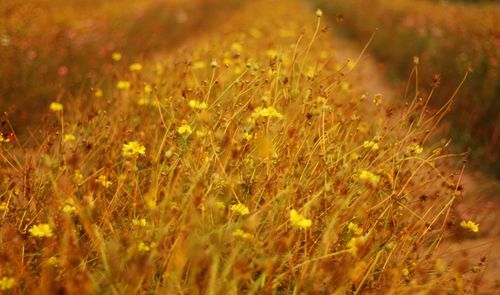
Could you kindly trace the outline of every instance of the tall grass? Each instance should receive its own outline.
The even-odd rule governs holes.
[[[382,96],[360,92],[363,81],[355,74],[356,63],[332,58],[334,47],[324,30],[320,11],[317,16],[299,1],[253,1],[227,16],[227,21],[210,32],[193,35],[177,51],[156,56],[131,69],[118,65],[113,84],[99,85],[102,96],[92,91],[48,105],[46,127],[24,141],[6,133],[0,146],[0,243],[0,278],[5,290],[13,293],[126,294],[197,294],[370,293],[395,294],[462,292],[478,289],[478,274],[445,261],[439,251],[441,242],[454,232],[466,231],[453,215],[452,207],[463,191],[459,184],[463,166],[450,161],[454,156],[446,153],[446,143],[429,143],[429,135],[447,109],[429,113],[417,94],[404,109],[394,110]],[[8,118],[3,118],[5,130],[11,132]]]

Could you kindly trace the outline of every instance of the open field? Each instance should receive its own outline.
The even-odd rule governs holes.
[[[5,1],[0,7],[3,16],[0,57],[7,61],[0,70],[2,117],[0,139],[0,292],[7,294],[494,294],[499,292],[498,221],[498,182],[477,175],[468,168],[467,152],[459,152],[443,129],[457,96],[435,94],[434,86],[420,80],[427,72],[427,57],[391,62],[409,68],[407,92],[403,93],[388,80],[377,59],[377,40],[354,43],[339,36],[330,7],[318,11],[312,1],[288,0],[222,1],[72,1]],[[449,70],[454,80],[469,79],[473,72]],[[462,91],[454,81],[451,85],[443,88]],[[27,23],[30,14],[39,16]]]

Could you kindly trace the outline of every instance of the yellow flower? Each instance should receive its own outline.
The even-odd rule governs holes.
[[[133,225],[140,227],[146,227],[147,225],[147,220],[145,218],[141,218],[139,219],[133,219],[132,221]]]
[[[243,134],[243,138],[247,141],[250,141],[253,137],[254,136],[250,133],[246,132]]]
[[[382,101],[382,95],[380,94],[375,94],[373,101],[376,106],[377,106],[381,105]]]
[[[152,101],[148,98],[146,97],[142,97],[137,101],[138,105],[144,106],[145,105],[149,105],[151,102]]]
[[[100,175],[96,181],[96,182],[100,184],[106,188],[109,188],[112,184],[112,182],[107,180],[109,179],[104,175]]]
[[[56,102],[52,102],[50,105],[50,110],[54,112],[59,112],[63,110],[63,105],[60,103]]]
[[[469,230],[469,231],[477,233],[479,230],[479,225],[470,220],[468,221],[463,220],[462,222],[461,220],[460,226],[465,229]]]
[[[64,213],[66,213],[70,214],[76,211],[76,207],[72,205],[65,205],[62,210],[63,210]]]
[[[408,268],[404,268],[402,271],[402,275],[406,277],[407,276],[411,273],[409,272]]]
[[[129,68],[130,71],[141,71],[143,67],[140,63],[134,63],[130,65]]]
[[[377,142],[371,141],[364,141],[363,146],[365,148],[371,148],[373,150],[378,150],[379,148],[379,146]]]
[[[348,231],[349,231],[356,235],[361,235],[363,231],[364,230],[357,225],[357,224],[350,222],[347,227]]]
[[[149,84],[146,84],[144,87],[144,92],[148,94],[152,92],[153,91],[153,87]]]
[[[122,59],[122,54],[119,52],[113,52],[112,54],[112,58],[114,61],[118,61]]]
[[[123,145],[123,149],[122,150],[123,156],[128,157],[134,157],[138,155],[145,155],[145,151],[146,149],[142,144],[137,141],[131,141]]]
[[[220,201],[217,201],[215,204],[217,208],[221,209],[225,209],[226,206],[224,202]]]
[[[1,132],[0,135],[0,143],[3,142],[10,142],[10,139],[2,134]]]
[[[360,173],[359,178],[359,179],[367,182],[373,185],[377,185],[378,184],[380,180],[380,176],[377,175],[365,170],[364,170]]]
[[[244,231],[240,229],[236,229],[232,234],[233,237],[238,237],[244,239],[250,240],[253,239],[253,235]]]
[[[308,228],[312,225],[312,221],[309,219],[307,219],[303,216],[299,214],[296,210],[292,209],[290,212],[290,222],[291,222],[293,226],[303,229]]]
[[[63,141],[66,142],[71,142],[76,140],[76,137],[72,134],[65,134],[63,138]]]
[[[351,238],[347,245],[348,250],[351,255],[355,257],[357,256],[360,245],[361,247],[365,242],[365,238],[361,236],[359,237],[355,237]]]
[[[29,230],[29,232],[32,236],[37,237],[43,238],[44,237],[51,237],[53,236],[53,232],[52,229],[49,224],[43,223],[40,224],[32,226]]]
[[[204,110],[208,108],[208,106],[206,102],[202,102],[195,100],[190,100],[188,103],[191,108],[198,110]]]
[[[239,204],[232,205],[230,209],[235,213],[243,216],[246,215],[248,215],[250,212],[248,207],[243,204],[239,203]]]
[[[177,128],[177,132],[182,135],[184,135],[182,134],[188,135],[192,134],[192,130],[190,126],[186,124],[182,125]]]
[[[4,291],[12,288],[16,285],[16,280],[12,277],[7,277],[5,276],[0,279],[0,290]]]
[[[97,89],[94,94],[96,98],[97,97],[101,97],[103,96],[103,92],[102,89]]]
[[[7,202],[4,202],[0,203],[0,211],[5,211],[5,212],[9,211],[8,205]]]
[[[116,86],[117,88],[118,89],[125,90],[130,88],[130,82],[128,81],[121,80],[119,81],[118,81]]]
[[[277,111],[274,107],[267,107],[263,108],[261,107],[257,107],[253,112],[251,115],[250,120],[253,121],[260,117],[267,117],[271,118],[274,117],[279,119],[283,118],[283,115]]]
[[[410,153],[415,154],[417,155],[422,153],[423,151],[423,147],[422,147],[418,144],[413,144],[409,146],[407,150]]]
[[[53,266],[57,266],[59,263],[59,258],[56,256],[51,256],[47,261],[48,264]]]
[[[140,253],[141,252],[145,253],[150,251],[151,249],[150,245],[148,245],[145,243],[144,242],[140,242],[138,245],[138,249]]]

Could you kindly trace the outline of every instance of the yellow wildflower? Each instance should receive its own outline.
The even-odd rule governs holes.
[[[402,275],[406,277],[410,274],[410,270],[409,272],[408,268],[404,268],[402,271]]]
[[[380,94],[375,94],[373,101],[376,106],[377,106],[381,105],[382,101],[382,95]]]
[[[410,153],[415,154],[417,155],[422,153],[423,151],[423,147],[422,147],[418,144],[413,144],[409,146],[407,150]]]
[[[118,89],[125,90],[130,88],[130,82],[128,81],[121,80],[119,81],[118,81],[116,86],[117,88]]]
[[[97,97],[102,97],[103,95],[103,90],[101,89],[97,89],[94,94],[96,98]]]
[[[274,117],[279,119],[283,118],[283,115],[277,111],[274,107],[267,107],[263,108],[261,107],[257,107],[253,112],[251,115],[250,120],[253,121],[260,117],[267,117],[271,118]]]
[[[355,237],[351,238],[347,245],[348,250],[351,255],[355,257],[357,256],[360,245],[361,247],[365,242],[365,238],[361,236],[359,237]]]
[[[208,108],[208,106],[206,102],[202,102],[195,100],[190,100],[188,103],[191,108],[198,110],[204,110]]]
[[[232,234],[233,237],[238,237],[244,239],[250,240],[253,239],[253,235],[244,231],[240,229],[236,229]]]
[[[231,44],[231,50],[235,51],[235,52],[239,53],[243,50],[243,46],[239,43],[235,42]]]
[[[373,150],[378,150],[379,148],[379,146],[377,142],[373,141],[364,141],[363,146],[365,148],[369,148]]]
[[[248,215],[250,212],[248,207],[243,204],[239,203],[239,204],[232,205],[230,209],[235,213],[243,216],[246,215]]]
[[[247,140],[245,141],[249,141],[253,138],[253,134],[246,132],[243,134],[243,139]]]
[[[3,290],[8,290],[12,288],[16,285],[16,280],[12,277],[7,277],[5,276],[0,279],[0,290],[5,291]]]
[[[461,227],[470,231],[473,232],[477,233],[479,230],[479,225],[470,220],[468,221],[462,220],[460,224]]]
[[[380,176],[377,175],[365,170],[364,170],[360,173],[359,178],[359,179],[367,182],[373,185],[377,185],[378,184],[380,180]]]
[[[361,235],[363,231],[364,230],[357,225],[357,224],[350,222],[347,227],[348,231],[349,231],[356,235]]]
[[[112,182],[107,180],[109,179],[104,175],[100,175],[96,181],[96,182],[100,184],[106,188],[109,188],[112,184]]]
[[[150,245],[147,244],[143,242],[140,242],[138,245],[138,251],[141,252],[146,253],[144,252],[149,252],[151,249]]]
[[[3,142],[10,142],[10,139],[2,134],[1,132],[0,135],[0,143]]]
[[[76,140],[76,139],[75,135],[71,134],[65,134],[63,138],[63,141],[66,142],[71,142]]]
[[[113,57],[111,58],[115,61],[118,61],[122,59],[122,54],[119,52],[113,52],[111,57]]]
[[[54,112],[59,112],[63,110],[63,105],[60,103],[56,102],[52,102],[50,105],[50,110]]]
[[[132,220],[132,224],[139,227],[146,227],[147,225],[147,220],[145,218],[141,218],[139,219],[134,219]]]
[[[130,71],[141,71],[143,67],[140,63],[134,63],[130,65],[129,68]]]
[[[39,238],[47,237],[51,237],[53,236],[53,232],[52,229],[49,224],[44,223],[40,223],[42,224],[34,225],[28,230],[31,235],[35,237],[41,237]]]
[[[182,125],[177,128],[177,132],[182,135],[188,135],[192,134],[192,130],[190,126],[190,125],[185,124],[183,125]]]
[[[146,97],[142,97],[137,101],[138,105],[144,106],[145,105],[149,105],[151,101],[149,98]]]
[[[140,143],[137,141],[131,141],[125,144],[124,143],[122,150],[123,156],[128,157],[134,157],[140,155],[145,155],[146,148]]]
[[[217,201],[215,204],[217,208],[221,209],[225,209],[226,206],[224,202],[220,201]]]
[[[0,211],[5,211],[5,212],[9,211],[8,204],[6,202],[2,202],[1,204],[0,202]]]
[[[153,91],[153,87],[149,84],[146,84],[144,87],[144,92],[147,94],[151,93]]]
[[[56,256],[51,256],[47,261],[48,264],[53,266],[57,266],[59,263],[59,258]]]
[[[291,222],[293,226],[303,229],[310,227],[312,225],[312,221],[309,219],[307,219],[303,216],[299,214],[296,210],[292,209],[290,212],[290,222]]]

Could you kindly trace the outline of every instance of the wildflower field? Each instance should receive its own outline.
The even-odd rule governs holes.
[[[492,179],[471,177],[466,150],[460,151],[443,127],[461,88],[455,83],[451,95],[439,94],[434,104],[435,85],[420,82],[419,75],[427,70],[418,56],[406,61],[408,85],[403,93],[391,85],[370,52],[377,38],[352,43],[338,36],[335,13],[314,1],[289,0],[221,1],[212,0],[64,1],[6,1],[1,3],[0,42],[0,109],[0,294],[494,294],[499,291],[498,232],[498,184]],[[455,80],[469,79],[470,70],[451,72]]]

